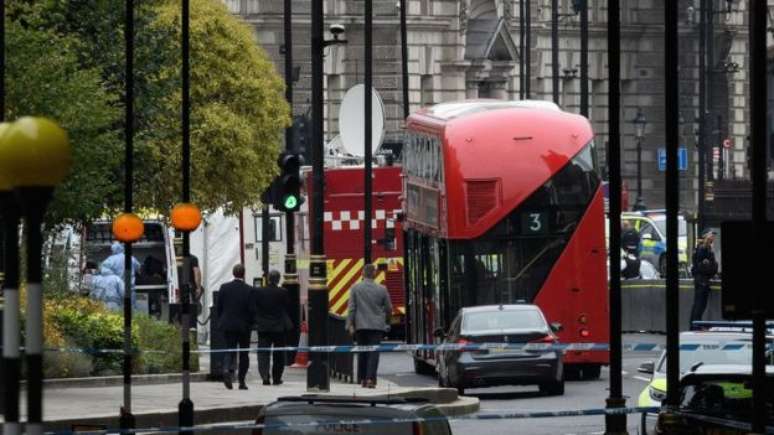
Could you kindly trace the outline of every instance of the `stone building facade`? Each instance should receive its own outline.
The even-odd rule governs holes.
[[[409,95],[411,111],[433,103],[474,98],[520,99],[520,31],[519,0],[407,0]],[[658,150],[664,147],[664,13],[664,0],[621,1],[622,21],[622,171],[631,192],[632,204],[636,197],[637,151],[632,121],[639,107],[648,119],[642,144],[642,171],[643,199],[648,208],[661,208],[664,203],[664,173],[659,170]],[[708,67],[710,84],[707,144],[716,148],[712,178],[746,176],[745,151],[748,123],[748,60],[747,3],[739,0],[710,0],[713,4],[713,64]],[[330,140],[338,133],[338,107],[347,89],[363,81],[363,0],[324,0],[326,29],[331,24],[343,24],[348,44],[325,48],[325,139]],[[680,0],[681,145],[687,149],[688,164],[681,180],[682,206],[687,213],[695,212],[698,182],[697,120],[699,115],[698,49],[699,45],[698,0]],[[397,0],[373,0],[374,19],[373,84],[383,97],[386,115],[386,141],[399,141],[403,133],[399,12]],[[604,146],[607,142],[607,0],[589,0],[589,65],[590,117],[597,135],[601,162],[605,162]],[[580,111],[580,22],[572,7],[573,0],[560,0],[560,106],[569,111]],[[283,0],[224,0],[230,11],[254,26],[257,40],[282,70]],[[550,0],[531,0],[531,99],[552,99]],[[293,59],[301,71],[294,89],[294,113],[307,113],[310,95],[310,1],[293,1]]]

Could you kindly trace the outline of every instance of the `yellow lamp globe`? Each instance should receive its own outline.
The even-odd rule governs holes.
[[[3,170],[4,171],[0,171],[0,191],[11,191],[14,187],[10,177],[8,175],[7,171]],[[3,137],[10,125],[10,123],[0,123],[0,150],[2,150]]]
[[[22,117],[7,128],[0,141],[0,172],[4,173],[15,188],[24,187],[52,187],[60,183],[68,174],[72,165],[72,158],[71,149],[67,133],[54,122],[46,118],[34,117]]]

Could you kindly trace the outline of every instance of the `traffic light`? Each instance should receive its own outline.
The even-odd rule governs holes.
[[[298,115],[293,118],[293,123],[292,127],[293,131],[293,150],[300,154],[305,161],[311,161],[311,147],[310,145],[311,141],[310,137],[311,133],[310,126],[311,128],[311,121],[306,115]]]
[[[303,157],[299,154],[288,152],[284,152],[280,154],[278,161],[281,170],[273,197],[273,206],[278,210],[288,212],[296,212],[304,201],[300,193],[301,189],[300,168],[303,163]]]

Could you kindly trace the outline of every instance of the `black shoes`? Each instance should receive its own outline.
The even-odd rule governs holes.
[[[241,382],[239,386],[239,389],[242,390],[248,390],[248,389],[247,385],[243,382]]]
[[[233,386],[232,375],[229,373],[224,373],[223,378],[223,382],[226,388],[230,390],[234,389],[233,388]]]
[[[273,383],[273,385],[278,386],[278,385],[282,385],[283,383],[283,381],[281,380],[275,380]]]
[[[271,385],[271,383],[269,379],[264,379],[263,381],[263,385]]]

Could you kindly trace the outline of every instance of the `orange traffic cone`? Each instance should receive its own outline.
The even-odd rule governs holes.
[[[310,365],[309,358],[309,351],[302,351],[298,350],[296,354],[294,362],[291,367],[294,368],[306,368]],[[308,347],[308,326],[306,320],[301,323],[299,342],[298,347]]]

